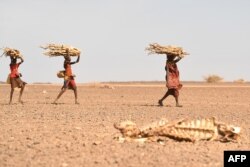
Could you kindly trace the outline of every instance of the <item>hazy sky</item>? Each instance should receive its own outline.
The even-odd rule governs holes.
[[[0,0],[0,47],[12,47],[18,49],[23,53],[25,61],[19,69],[28,83],[35,82],[63,82],[55,76],[58,71],[63,69],[63,57],[50,58],[43,55],[43,50],[38,46],[49,43],[60,43],[72,45],[82,50],[80,63],[72,66],[73,72],[77,75],[76,82],[118,81],[165,80],[165,56],[153,55],[148,56],[144,49],[149,43],[156,42],[165,45],[171,44],[182,47],[191,54],[178,63],[182,80],[189,80],[202,81],[203,77],[212,74],[221,75],[227,82],[242,78],[250,82],[250,0],[244,0],[121,0]],[[9,59],[5,57],[0,57],[0,80],[5,81],[9,70]]]

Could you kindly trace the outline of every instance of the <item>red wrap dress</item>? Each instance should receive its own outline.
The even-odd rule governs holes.
[[[174,95],[172,96],[178,97],[179,95],[179,89],[183,88],[182,87],[182,85],[179,80],[179,71],[177,65],[174,61],[169,61],[167,60],[165,68],[166,72],[166,86],[168,89],[169,94]]]
[[[64,84],[62,88],[67,89],[72,89],[76,88],[76,85],[72,71],[71,66],[69,63],[65,63],[64,66],[65,71]]]
[[[26,82],[22,81],[20,77],[20,72],[19,74],[18,70],[20,63],[16,64],[10,64],[10,69],[11,73],[9,74],[10,78],[11,89],[12,88],[16,88],[16,87],[20,88],[23,87],[24,84],[25,86]]]

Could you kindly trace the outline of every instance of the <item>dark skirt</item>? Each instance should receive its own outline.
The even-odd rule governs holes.
[[[26,82],[22,81],[20,77],[16,77],[18,78],[10,78],[10,82],[11,86],[12,89],[18,87],[18,88],[22,88],[25,84],[28,84]]]
[[[179,90],[177,89],[168,89],[168,92],[166,92],[170,95],[174,96],[175,97],[179,97]]]

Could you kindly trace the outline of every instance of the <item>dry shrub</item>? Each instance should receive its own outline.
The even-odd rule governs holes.
[[[209,83],[215,83],[223,81],[223,78],[217,75],[210,75],[206,77],[204,77],[204,80]]]
[[[246,81],[243,79],[237,79],[239,80],[234,80],[234,83],[244,83]]]

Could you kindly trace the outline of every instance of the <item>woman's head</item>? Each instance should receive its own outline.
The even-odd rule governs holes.
[[[67,47],[66,49],[65,52],[66,50],[66,55],[64,57],[66,62],[70,62],[71,60],[69,52],[69,49]]]
[[[70,56],[69,55],[69,48],[66,48],[66,55]]]
[[[70,62],[71,61],[71,57],[68,55],[63,57],[65,58],[65,62]]]
[[[10,56],[11,62],[11,64],[16,64],[17,60],[17,58],[15,57]]]
[[[175,59],[176,55],[169,54],[168,53],[167,58],[169,61],[173,61]]]

